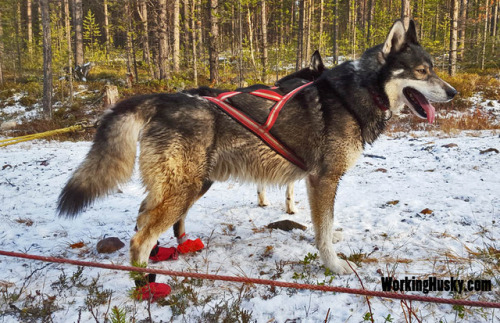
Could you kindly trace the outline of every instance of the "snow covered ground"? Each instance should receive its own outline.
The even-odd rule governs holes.
[[[343,232],[344,240],[337,244],[337,251],[348,256],[359,256],[361,263],[357,271],[366,289],[381,290],[380,276],[425,278],[430,276],[466,279],[492,279],[493,291],[455,295],[445,292],[431,292],[429,296],[500,301],[499,271],[500,261],[500,155],[494,151],[480,154],[489,148],[500,149],[499,134],[494,132],[462,132],[458,137],[448,138],[438,134],[414,133],[382,138],[368,148],[355,167],[342,179],[335,205],[335,223]],[[137,211],[144,194],[137,173],[119,192],[99,201],[74,220],[58,219],[55,214],[56,199],[63,185],[88,151],[90,142],[33,141],[0,149],[0,250],[118,264],[128,264],[128,243],[133,233]],[[186,224],[189,237],[202,239],[207,247],[199,253],[180,256],[179,260],[155,264],[150,267],[313,283],[325,282],[335,286],[362,288],[356,275],[326,276],[319,260],[303,261],[307,254],[317,254],[304,182],[298,182],[295,188],[297,215],[285,214],[284,189],[268,188],[268,195],[271,205],[265,208],[258,207],[255,186],[233,182],[218,183],[190,210]],[[241,284],[205,281],[201,284],[190,284],[200,301],[197,306],[192,300],[184,314],[173,313],[174,307],[152,304],[150,311],[154,321],[199,322],[225,302],[241,301],[240,308],[251,313],[252,320],[259,322],[323,322],[328,315],[329,322],[361,322],[369,310],[364,296],[269,288],[262,286],[247,286],[240,292]],[[43,263],[0,256],[0,294],[19,289],[25,283],[23,295],[33,294],[56,295],[59,308],[52,316],[54,322],[95,321],[85,305],[86,291],[75,288],[57,293],[53,284],[63,271],[70,277],[77,267],[53,264],[42,269]],[[125,308],[128,316],[140,320],[148,317],[148,304],[133,301],[126,295],[132,284],[126,272],[86,268],[83,272],[84,277],[98,277],[104,288],[112,290],[111,307]],[[412,302],[412,310],[422,322],[457,322],[500,322],[500,312],[489,309],[463,308]],[[404,322],[408,313],[399,301],[370,298],[374,322]],[[118,236],[127,246],[113,254],[101,255],[94,250],[100,238]],[[266,224],[287,218],[307,226],[307,230],[287,232],[267,229]],[[162,235],[160,242],[162,246],[176,246],[171,230]],[[0,322],[16,322],[14,315],[0,315]],[[168,277],[158,277],[156,281],[182,285]],[[173,289],[174,299],[182,299],[179,288]],[[105,314],[108,303],[99,307],[99,315]],[[84,242],[81,248],[70,248],[76,242]],[[20,308],[23,296],[13,304]],[[30,280],[25,278],[39,268]],[[3,303],[0,314],[9,306]]]

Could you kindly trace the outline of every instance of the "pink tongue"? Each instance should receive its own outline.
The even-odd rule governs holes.
[[[429,123],[433,124],[435,117],[435,109],[429,102],[421,93],[417,91],[413,91],[413,94],[421,106],[425,111],[427,115],[427,119]]]

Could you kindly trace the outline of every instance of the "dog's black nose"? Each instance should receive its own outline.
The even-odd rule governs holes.
[[[449,99],[453,99],[456,94],[458,93],[456,89],[452,87],[448,87],[450,88],[447,88],[446,93]]]

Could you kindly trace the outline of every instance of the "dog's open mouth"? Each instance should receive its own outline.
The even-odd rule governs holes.
[[[403,89],[403,93],[410,104],[410,108],[414,113],[414,114],[423,119],[427,119],[429,123],[433,123],[435,116],[435,109],[425,97],[424,95],[415,89],[410,87],[406,87]]]

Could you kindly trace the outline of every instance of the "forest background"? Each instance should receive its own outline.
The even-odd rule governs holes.
[[[441,75],[458,88],[465,100],[477,89],[494,89],[490,99],[498,99],[499,52],[498,37],[499,0],[420,0],[416,1],[370,0],[243,0],[237,1],[211,0],[0,0],[0,94],[0,109],[16,91],[25,91],[22,104],[41,109],[44,118],[53,121],[47,128],[71,124],[84,117],[80,110],[101,104],[106,85],[117,85],[120,98],[142,93],[177,91],[202,85],[209,85],[231,89],[260,82],[271,84],[281,77],[307,65],[313,51],[318,49],[329,67],[344,61],[358,58],[365,49],[382,42],[395,18],[412,19],[416,22],[419,39],[434,58]],[[86,78],[73,70],[86,64],[91,71]]]

